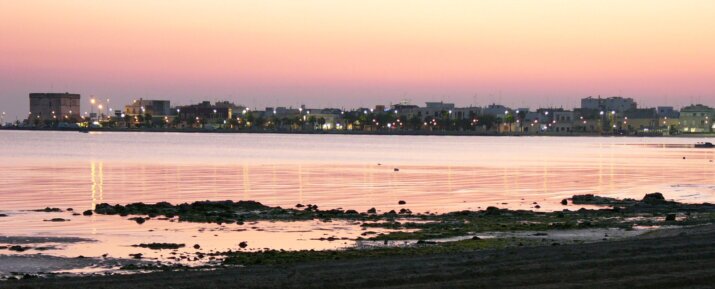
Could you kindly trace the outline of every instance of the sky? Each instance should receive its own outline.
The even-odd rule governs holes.
[[[27,115],[29,92],[69,92],[82,94],[84,110],[88,110],[89,96],[105,99],[118,108],[133,99],[169,99],[174,104],[187,104],[204,100],[227,100],[257,108],[268,106],[353,107],[397,103],[405,99],[415,104],[441,100],[462,106],[501,103],[514,107],[576,107],[582,97],[619,95],[635,98],[643,107],[664,104],[679,106],[699,102],[715,106],[715,0],[443,0],[252,0],[101,0],[0,0],[0,108],[11,119]]]

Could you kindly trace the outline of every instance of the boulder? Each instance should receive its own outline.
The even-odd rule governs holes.
[[[654,204],[666,202],[664,197],[661,193],[657,192],[656,193],[646,194],[642,200],[642,202],[644,202],[650,204]]]

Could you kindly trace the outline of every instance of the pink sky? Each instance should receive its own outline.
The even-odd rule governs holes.
[[[394,103],[407,98],[418,104],[426,100],[442,100],[464,105],[500,102],[513,106],[576,106],[580,98],[591,95],[621,95],[633,97],[645,105],[668,104],[677,106],[694,102],[715,103],[715,0],[672,0],[565,0],[557,1],[463,0],[428,1],[420,0],[291,0],[219,1],[157,0],[153,1],[125,0],[36,0],[0,1],[0,109],[14,116],[26,113],[28,92],[66,91],[112,99],[117,105],[138,97],[165,99],[181,104],[203,100],[230,100],[250,106],[296,105],[349,107]]]

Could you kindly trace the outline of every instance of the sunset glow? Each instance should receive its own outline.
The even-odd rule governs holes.
[[[677,104],[712,100],[715,57],[715,1],[650,1],[293,1],[43,1],[0,1],[0,106],[23,110],[27,93],[37,90],[56,90],[111,97],[122,101],[137,97],[170,98],[180,102],[203,99],[229,99],[252,106],[305,103],[324,106],[365,105],[385,101],[442,99],[463,104],[499,102],[516,105],[576,104],[579,98],[590,95],[625,95],[645,102]]]

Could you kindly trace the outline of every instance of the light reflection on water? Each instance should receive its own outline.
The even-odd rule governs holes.
[[[590,193],[609,196],[641,198],[645,193],[660,191],[668,198],[688,202],[715,202],[715,150],[695,149],[690,145],[703,140],[683,138],[500,137],[380,136],[230,134],[123,133],[23,132],[0,131],[0,212],[11,212],[10,218],[0,218],[0,231],[7,235],[88,235],[114,247],[127,246],[140,239],[163,240],[190,240],[200,226],[213,227],[208,225],[153,222],[140,226],[117,216],[72,217],[72,221],[64,223],[43,222],[47,215],[19,211],[49,207],[72,208],[80,212],[103,202],[114,204],[166,201],[176,203],[204,200],[255,200],[271,206],[293,207],[296,203],[316,204],[320,207],[366,210],[372,207],[384,211],[406,207],[415,212],[440,212],[496,206],[518,209],[534,209],[534,201],[542,207],[538,210],[561,210],[560,200],[575,194]],[[228,249],[244,238],[274,248],[335,248],[339,243],[312,240],[292,231],[308,232],[321,227],[333,228],[343,236],[359,236],[358,225],[346,225],[338,229],[335,225],[310,222],[285,225],[286,231],[271,233],[256,230],[221,232],[215,241],[212,234],[201,240],[207,247]],[[102,251],[95,244],[81,250],[67,249],[70,253]],[[407,206],[397,206],[398,200],[406,200]],[[166,228],[177,233],[158,233]],[[132,248],[120,254],[144,249]],[[283,224],[273,226],[279,231]],[[146,231],[156,225],[153,232]]]

